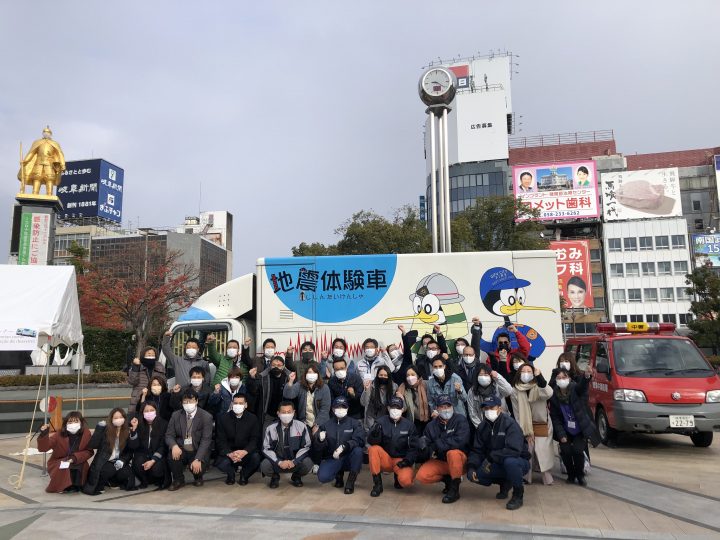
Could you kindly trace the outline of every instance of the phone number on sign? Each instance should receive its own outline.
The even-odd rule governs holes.
[[[581,214],[579,210],[568,210],[566,211],[557,211],[543,212],[541,217],[545,218],[550,217],[563,217],[576,216],[580,216]]]

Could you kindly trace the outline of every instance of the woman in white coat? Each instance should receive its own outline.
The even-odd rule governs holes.
[[[553,394],[553,390],[547,383],[539,369],[525,362],[517,371],[513,380],[513,391],[511,395],[513,414],[522,429],[528,443],[530,453],[536,461],[543,476],[544,485],[550,485],[554,482],[550,470],[554,467],[555,458],[553,441],[552,424],[549,416],[547,402]],[[526,478],[531,484],[532,476],[532,467]]]

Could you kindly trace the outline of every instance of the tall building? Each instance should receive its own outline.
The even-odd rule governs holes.
[[[233,215],[227,211],[208,211],[200,213],[200,216],[187,216],[183,224],[175,230],[176,232],[188,234],[196,234],[224,248],[228,253],[228,260],[227,275],[232,277],[233,223]]]

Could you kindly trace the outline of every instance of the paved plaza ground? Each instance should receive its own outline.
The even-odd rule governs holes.
[[[20,457],[9,455],[22,449],[25,440],[23,435],[0,437],[0,476],[5,481],[0,488],[0,538],[31,539],[47,536],[55,539],[116,538],[198,538],[198,534],[229,535],[242,531],[242,538],[306,538],[329,539],[394,537],[403,538],[456,537],[485,538],[720,538],[720,442],[705,449],[695,448],[688,438],[677,436],[632,436],[624,438],[618,448],[599,447],[591,451],[594,468],[586,488],[566,484],[558,469],[554,486],[534,483],[526,488],[524,508],[513,512],[505,510],[503,502],[494,500],[495,487],[486,489],[463,481],[460,501],[451,505],[440,504],[440,486],[418,486],[398,492],[392,488],[392,476],[385,476],[385,491],[380,498],[370,498],[371,476],[365,467],[351,496],[330,486],[320,486],[314,476],[307,476],[304,489],[292,488],[284,478],[279,489],[270,491],[258,472],[247,486],[226,486],[215,469],[207,475],[208,481],[202,489],[190,485],[174,493],[146,490],[132,493],[112,488],[96,498],[78,494],[46,494],[44,488],[48,479],[42,476],[42,456],[29,457],[23,489],[15,490],[5,479],[20,471]]]

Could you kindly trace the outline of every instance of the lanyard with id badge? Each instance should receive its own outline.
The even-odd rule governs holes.
[[[183,443],[184,450],[189,451],[193,451],[192,428],[193,418],[187,420],[187,425],[185,437]]]

